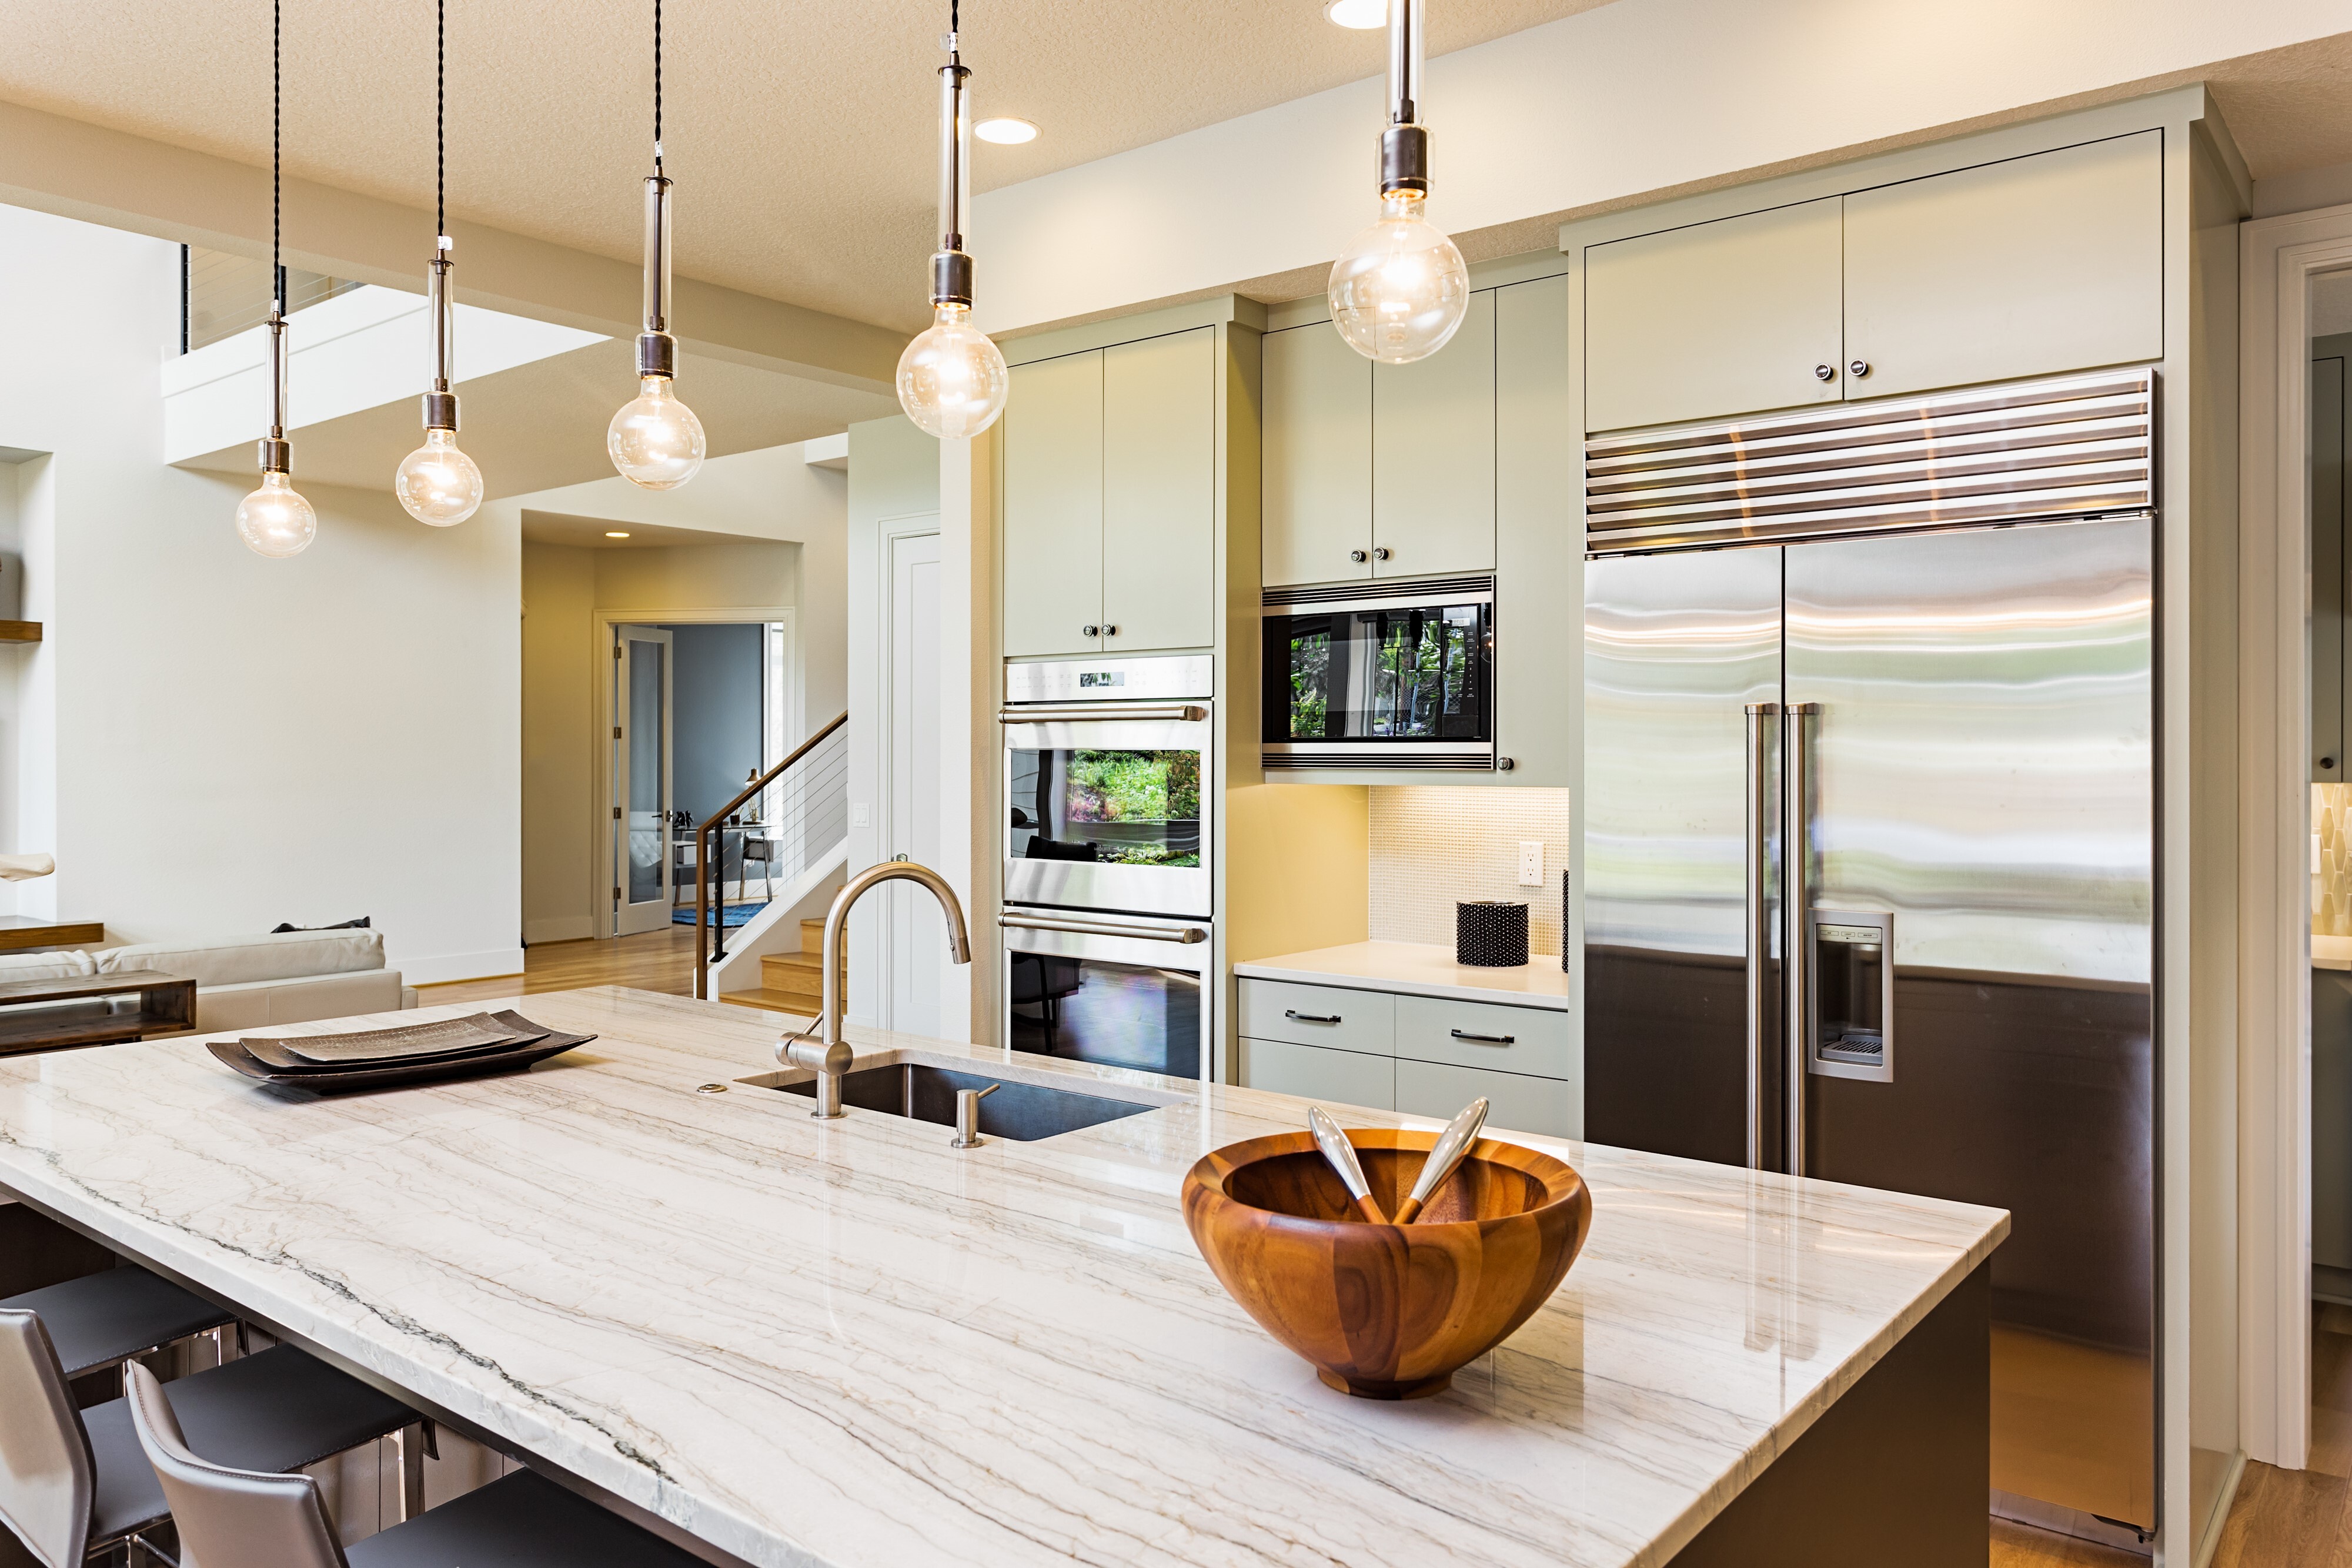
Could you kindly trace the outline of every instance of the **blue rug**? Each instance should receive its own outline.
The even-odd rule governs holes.
[[[755,915],[767,905],[762,903],[730,904],[723,910],[723,928],[733,929],[744,926]],[[673,925],[695,925],[695,910],[690,906],[677,908],[673,914]],[[722,924],[722,920],[706,919],[706,927]]]

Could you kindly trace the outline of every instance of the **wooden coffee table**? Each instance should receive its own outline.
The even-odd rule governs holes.
[[[137,969],[71,978],[27,980],[0,984],[0,1057],[138,1040],[148,1035],[183,1030],[194,1027],[196,981],[154,970]],[[112,1010],[109,998],[137,995],[140,1006],[132,1011]]]

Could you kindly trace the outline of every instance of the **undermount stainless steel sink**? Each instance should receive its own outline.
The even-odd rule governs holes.
[[[994,1089],[978,1102],[981,1136],[1031,1142],[1151,1111],[1159,1105],[1071,1092],[1020,1081],[902,1061],[852,1071],[842,1078],[842,1100],[845,1106],[902,1116],[947,1127],[955,1126],[957,1091]],[[814,1099],[817,1089],[814,1076],[788,1082],[780,1072],[743,1081],[747,1083]]]

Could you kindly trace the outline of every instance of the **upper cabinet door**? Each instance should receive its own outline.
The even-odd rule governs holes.
[[[2161,135],[2152,131],[1853,193],[1844,198],[1845,347],[1850,359],[1868,368],[1844,381],[1847,397],[1864,398],[2158,359],[2163,355]]]
[[[1595,431],[1712,418],[1839,400],[1842,383],[1840,198],[1831,198],[1587,247],[1585,282],[1587,312],[1586,428]]]
[[[1433,356],[1408,365],[1373,364],[1372,495],[1374,574],[1382,577],[1491,571],[1495,564],[1496,470],[1495,292],[1474,291],[1465,320],[1454,338]]]
[[[1270,587],[1349,580],[1371,576],[1372,516],[1373,363],[1351,349],[1328,321],[1269,333],[1263,338],[1263,510],[1262,582]]]
[[[1108,654],[1211,646],[1215,634],[1215,358],[1213,328],[1201,328],[1102,350],[1102,650]]]
[[[1084,629],[1100,622],[1102,600],[1104,471],[1104,353],[1094,350],[1013,368],[1004,423],[1003,647],[1008,655],[1092,653],[1101,644]]]

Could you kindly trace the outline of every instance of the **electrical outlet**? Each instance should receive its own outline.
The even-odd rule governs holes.
[[[1542,841],[1520,841],[1518,847],[1517,872],[1517,883],[1522,886],[1536,887],[1544,885],[1544,845]]]

